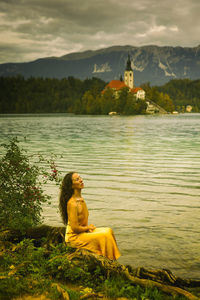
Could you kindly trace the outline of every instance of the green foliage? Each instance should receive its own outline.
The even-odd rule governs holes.
[[[125,280],[120,276],[117,277],[105,280],[103,288],[107,297],[116,298],[124,297],[135,300],[163,300],[163,299],[167,300],[171,299],[171,297],[163,294],[155,288],[143,288],[139,286],[136,286],[131,283],[127,282],[127,280]],[[186,297],[175,296],[174,299],[184,300],[185,298]]]
[[[76,250],[63,244],[59,244],[51,248],[38,247],[34,246],[35,240],[25,239],[18,244],[4,243],[5,249],[1,252],[0,259],[0,299],[5,300],[13,299],[13,297],[28,295],[39,295],[43,293],[50,299],[63,299],[62,292],[56,286],[57,284],[65,291],[69,294],[71,300],[77,300],[85,293],[93,291],[102,293],[106,296],[111,298],[124,297],[137,300],[159,300],[163,299],[167,300],[173,298],[160,292],[156,289],[145,289],[135,285],[119,274],[117,275],[113,274],[105,275],[100,266],[94,265],[92,270],[85,261],[69,260],[67,255]],[[76,290],[71,290],[72,283],[76,284]],[[186,299],[183,297],[172,297],[177,300]]]
[[[152,100],[152,101],[156,103],[163,108],[168,112],[170,112],[174,111],[175,107],[173,102],[168,93],[168,91],[167,90],[164,94],[162,91],[160,91],[158,87],[150,87],[150,85],[151,84],[147,83],[141,86],[145,90],[146,94],[146,99]]]
[[[195,80],[185,79],[179,80],[181,79],[176,79],[168,82],[168,83],[161,87],[159,87],[159,91],[166,93],[167,92],[169,96],[173,99],[174,104],[177,110],[181,111],[188,105],[194,106],[193,107],[193,111],[196,112],[200,112],[200,80]]]
[[[162,86],[158,86],[150,87],[150,83],[143,84],[142,87],[146,93],[146,98],[151,100],[157,103],[165,109],[170,112],[174,110],[174,109],[180,112],[185,112],[186,106],[189,105],[193,106],[192,112],[200,112],[200,80],[180,79],[174,79]]]
[[[119,95],[116,100],[116,111],[119,113],[123,113],[124,109],[124,108],[126,105],[127,100],[129,93],[129,92],[128,88],[124,88],[119,91]]]
[[[106,114],[106,116],[109,112],[113,111],[116,111],[116,100],[112,89],[108,88],[100,98],[100,102],[101,114]]]
[[[87,264],[80,264],[82,265],[77,264],[77,265],[72,262],[68,260],[68,258],[63,255],[55,255],[55,251],[51,256],[52,257],[48,260],[47,267],[48,273],[50,273],[56,280],[60,280],[63,282],[69,282],[78,284],[86,286],[92,288],[96,288],[102,284],[106,278],[105,277],[102,273],[102,271],[98,266],[94,266],[94,270],[89,270]],[[67,248],[66,250],[65,248],[65,253],[72,250],[69,249],[71,248]]]
[[[21,281],[19,281],[19,279],[15,277],[7,277],[9,278],[5,278],[1,279],[0,284],[0,300],[6,300],[13,299],[13,297],[20,295],[24,293],[28,293],[29,292],[29,288],[25,282]]]
[[[145,101],[138,101],[130,94],[126,88],[119,91],[117,100],[111,88],[101,93],[107,83],[97,78],[93,78],[82,81],[73,77],[61,79],[39,78],[32,78],[25,79],[21,76],[15,77],[0,77],[0,113],[59,113],[63,112],[67,113],[86,114],[107,114],[112,111],[128,115],[141,114],[145,114]],[[186,105],[191,105],[193,108],[193,112],[200,112],[200,80],[179,79],[175,79],[162,86],[155,86],[151,87],[149,83],[146,83],[141,86],[146,92],[146,99],[149,99],[163,107],[166,111],[171,112],[175,109],[181,112],[185,112]]]
[[[52,284],[52,280],[51,276],[54,274],[49,274],[49,258],[47,249],[41,247],[37,248],[34,245],[34,240],[25,239],[16,245],[9,244],[6,251],[2,252],[0,258],[0,299],[4,300],[11,299],[16,296],[27,294],[41,294],[47,292],[49,297],[52,299],[62,299],[62,295]],[[68,292],[71,298],[69,299],[79,299],[79,293],[70,290],[63,287],[62,288]],[[61,250],[66,253],[68,248],[59,246],[55,248],[53,253],[52,253],[51,257],[57,255]]]
[[[128,94],[126,102],[124,109],[124,114],[128,115],[132,115],[145,114],[147,106],[146,102],[144,100],[138,99],[136,100],[134,96],[132,94]]]
[[[110,111],[115,111],[121,114],[138,114],[145,113],[145,102],[141,103],[134,103],[135,99],[128,91],[126,88],[121,90],[117,99],[116,98],[112,89],[106,90],[104,94],[101,93],[107,83],[97,78],[87,79],[83,81],[70,77],[61,80],[55,79],[33,78],[25,79],[21,76],[6,78],[0,76],[0,113],[51,113],[49,112],[58,113],[62,112],[69,113],[98,115],[100,114],[107,115]],[[131,96],[134,99],[130,100]]]
[[[53,161],[50,162],[51,173],[50,174],[36,164],[37,163],[31,164],[28,156],[24,150],[20,149],[17,139],[13,138],[9,143],[1,145],[6,149],[6,153],[0,160],[0,223],[2,227],[10,229],[23,231],[30,227],[40,223],[41,217],[42,204],[50,201],[50,197],[43,192],[43,185],[49,180],[58,180],[57,174],[58,175],[56,167]],[[41,155],[38,160],[42,160]]]
[[[32,78],[25,79],[21,76],[14,77],[0,77],[0,113],[51,113],[70,112],[82,113],[79,109],[78,105],[86,91],[90,90],[94,98],[104,89],[105,82],[97,78],[87,79],[84,81],[70,77],[62,79],[38,78],[30,77]]]
[[[107,114],[112,111],[119,113],[117,114],[128,115],[145,114],[146,112],[146,108],[147,106],[145,101],[138,99],[137,101],[133,94],[129,92],[128,88],[124,88],[119,91],[117,95],[114,93],[112,89],[107,89],[103,94],[101,97],[100,101],[101,105],[101,114]]]

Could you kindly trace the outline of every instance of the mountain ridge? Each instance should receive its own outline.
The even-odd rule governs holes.
[[[0,64],[0,76],[15,76],[19,74],[27,78],[32,76],[37,77],[62,78],[72,76],[82,80],[93,77],[97,77],[105,81],[109,81],[113,79],[119,79],[124,73],[128,54],[130,54],[132,66],[134,72],[135,84],[136,86],[149,81],[151,85],[162,85],[172,79],[179,79],[188,78],[193,80],[200,78],[200,45],[195,47],[167,46],[148,45],[139,47],[130,45],[120,46],[121,45],[94,50],[90,50],[79,52],[70,53],[59,57],[47,57],[28,62],[20,63],[8,63]]]

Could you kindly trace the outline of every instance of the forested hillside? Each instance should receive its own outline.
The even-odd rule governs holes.
[[[142,85],[143,88],[146,92],[146,98],[148,98],[154,101],[160,105],[161,106],[165,105],[164,104],[164,98],[166,99],[167,98],[172,100],[175,109],[179,112],[185,112],[185,109],[187,105],[191,105],[193,107],[192,111],[195,112],[200,112],[200,80],[180,79],[174,79],[162,86],[155,86],[151,87],[149,83]]]
[[[82,114],[107,114],[111,111],[115,111],[121,114],[134,114],[145,113],[146,107],[146,103],[143,101],[134,101],[134,96],[129,93],[127,89],[122,90],[119,99],[115,98],[112,90],[108,90],[102,95],[101,93],[107,83],[97,78],[87,79],[83,81],[70,77],[61,80],[55,79],[31,78],[25,79],[21,76],[16,77],[0,77],[0,113],[61,113],[59,112]]]
[[[146,109],[146,102],[142,100],[136,100],[134,96],[130,94],[126,88],[121,90],[118,98],[116,99],[112,90],[108,90],[102,95],[102,91],[107,83],[97,78],[87,79],[83,81],[72,77],[62,79],[38,78],[32,78],[25,79],[20,75],[15,77],[0,77],[0,114],[11,113],[61,113],[92,114],[107,114],[111,111],[115,111],[120,114],[130,115],[135,114],[144,114]],[[169,112],[176,110],[180,112],[185,112],[186,105],[192,105],[192,112],[200,112],[200,80],[179,79],[181,80],[172,80],[162,86],[153,86],[152,88],[148,82],[142,86],[146,93],[146,98],[155,102]]]
[[[0,113],[38,113],[61,112],[72,112],[79,103],[80,100],[86,91],[90,90],[93,95],[96,96],[101,92],[105,85],[104,81],[95,78],[82,81],[73,77],[69,77],[64,79],[36,78],[32,77],[28,79],[24,79],[21,75],[16,77],[0,77]]]
[[[168,94],[173,100],[173,102],[176,107],[176,109],[180,111],[182,108],[182,106],[186,106],[189,105],[193,106],[193,112],[200,112],[200,80],[178,79],[174,80],[172,80],[163,86],[159,87],[158,88],[159,92],[169,93]]]

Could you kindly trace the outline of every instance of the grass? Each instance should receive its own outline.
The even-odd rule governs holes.
[[[69,296],[70,300],[77,300],[87,294],[95,293],[97,298],[98,293],[105,295],[104,297],[115,299],[119,297],[124,297],[130,299],[145,300],[149,299],[154,300],[172,299],[181,300],[185,297],[176,297],[168,296],[155,289],[145,289],[134,285],[119,274],[118,275],[112,274],[108,277],[105,273],[99,266],[94,266],[92,271],[86,263],[79,264],[71,262],[66,256],[75,250],[62,244],[55,246],[47,247],[44,242],[42,246],[38,247],[34,246],[35,240],[25,239],[14,244],[9,242],[1,242],[0,261],[0,300],[8,300],[25,295],[39,295],[44,294],[50,299],[64,299],[65,294]]]

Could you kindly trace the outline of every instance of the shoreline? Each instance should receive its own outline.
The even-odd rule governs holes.
[[[27,286],[32,285],[34,294],[32,295],[43,294],[43,288],[46,294],[52,295],[55,292],[59,294],[65,299],[88,299],[92,297],[96,299],[108,298],[115,299],[122,297],[126,299],[134,299],[138,292],[141,298],[144,293],[148,299],[174,299],[174,294],[176,294],[178,299],[185,299],[195,300],[200,299],[200,280],[196,281],[188,279],[184,279],[174,276],[170,270],[148,270],[144,268],[140,268],[134,269],[130,266],[126,266],[119,263],[97,255],[86,250],[73,248],[64,244],[64,227],[42,226],[32,228],[23,234],[9,231],[0,231],[0,239],[2,251],[1,256],[3,263],[1,267],[1,279],[5,293],[13,293],[19,296],[27,295]],[[75,285],[78,290],[78,292],[69,289],[69,284]],[[68,294],[68,298],[64,298],[64,294]],[[2,294],[2,287],[0,283],[0,291]],[[76,296],[73,296],[75,292]]]

